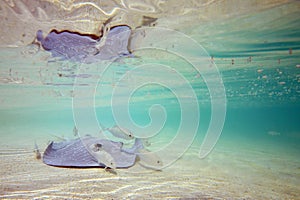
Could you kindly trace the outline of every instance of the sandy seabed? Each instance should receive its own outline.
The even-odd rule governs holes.
[[[0,199],[162,199],[184,199],[188,198],[201,199],[299,199],[300,189],[300,162],[297,158],[297,151],[292,153],[270,146],[265,145],[263,149],[252,146],[248,143],[243,143],[227,142],[220,142],[212,154],[202,160],[197,157],[199,146],[193,146],[185,155],[172,165],[160,171],[146,170],[137,164],[133,167],[128,169],[117,169],[116,174],[108,172],[101,168],[90,168],[86,169],[53,167],[43,164],[41,160],[36,160],[33,153],[27,149],[32,149],[32,144],[12,144],[2,140],[0,154],[0,172],[1,176]]]

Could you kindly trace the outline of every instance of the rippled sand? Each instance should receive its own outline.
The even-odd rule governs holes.
[[[79,169],[73,168],[60,168],[48,166],[35,159],[33,153],[29,151],[30,146],[14,146],[2,143],[0,157],[1,181],[0,198],[26,199],[30,198],[55,199],[133,199],[186,198],[209,199],[297,199],[300,192],[300,176],[299,161],[295,161],[296,155],[291,154],[282,156],[288,152],[273,151],[271,146],[263,151],[240,141],[241,146],[237,146],[232,143],[221,142],[210,156],[203,160],[197,158],[198,147],[191,148],[187,154],[173,165],[161,171],[149,171],[137,165],[129,169],[117,169],[117,174],[110,173],[100,168]],[[18,154],[12,152],[19,152]]]

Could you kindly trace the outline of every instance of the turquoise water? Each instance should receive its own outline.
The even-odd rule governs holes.
[[[299,12],[284,6],[279,8],[274,8],[260,13],[218,22],[192,27],[186,31],[187,35],[194,39],[207,50],[208,56],[216,65],[223,81],[226,94],[226,117],[222,132],[214,151],[205,160],[220,156],[225,152],[240,152],[242,157],[250,157],[255,164],[263,163],[263,159],[255,159],[253,152],[266,153],[266,160],[275,157],[279,160],[275,168],[284,169],[285,174],[281,176],[278,181],[283,185],[292,180],[290,193],[278,192],[288,199],[296,199],[297,185],[292,185],[300,179],[300,161],[299,157],[300,147],[300,19]],[[190,65],[183,60],[168,52],[162,52],[158,50],[137,52],[136,57],[122,59],[116,62],[99,78],[101,64],[82,65],[65,61],[53,61],[49,54],[42,50],[37,50],[35,46],[30,45],[25,47],[13,48],[0,48],[0,89],[1,95],[0,118],[1,156],[7,155],[13,145],[16,149],[16,153],[26,153],[30,156],[35,139],[43,149],[48,141],[56,138],[52,135],[74,138],[72,130],[75,124],[83,127],[80,133],[97,135],[101,126],[108,127],[116,123],[110,106],[111,98],[111,92],[116,88],[134,88],[137,80],[141,78],[152,78],[157,82],[167,77],[161,76],[159,71],[144,72],[137,78],[128,77],[122,82],[118,80],[133,68],[149,62],[167,65],[186,77],[195,93],[199,107],[188,106],[183,109],[190,113],[200,112],[200,122],[196,121],[192,114],[188,117],[188,122],[200,124],[191,150],[196,155],[207,131],[211,118],[211,107],[209,91],[204,81]],[[178,100],[172,90],[157,84],[149,84],[139,88],[131,96],[131,100],[128,105],[132,119],[138,126],[145,126],[152,122],[148,112],[152,105],[159,104],[165,108],[166,119],[165,123],[155,137],[150,140],[154,144],[149,148],[158,149],[169,143],[176,135],[182,119],[181,114],[180,102],[191,106],[193,99],[189,96],[183,96]],[[73,118],[78,110],[82,112],[79,121]],[[89,118],[91,110],[94,116],[98,124]],[[74,98],[78,98],[81,103],[74,107]],[[178,85],[175,79],[171,79],[169,84]],[[266,192],[265,197],[272,197],[273,194]],[[225,197],[218,193],[220,198],[228,198],[225,191]],[[119,94],[118,98],[122,99],[125,94]],[[89,88],[94,88],[93,93],[89,93]],[[83,77],[75,78],[81,72]],[[85,84],[76,85],[78,81]],[[218,161],[222,164],[222,158]],[[280,9],[282,13],[278,14]]]

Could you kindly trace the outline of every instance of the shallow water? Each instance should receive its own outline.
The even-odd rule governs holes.
[[[118,199],[123,198],[137,199],[160,198],[246,199],[297,199],[300,192],[298,186],[300,182],[300,98],[300,28],[299,1],[277,5],[270,3],[266,7],[255,10],[255,6],[247,11],[230,15],[222,19],[198,21],[188,14],[182,17],[193,21],[177,28],[199,43],[207,52],[206,58],[209,63],[214,64],[224,84],[226,101],[216,101],[217,105],[226,106],[226,116],[222,133],[214,149],[203,159],[199,159],[199,150],[212,120],[222,122],[222,117],[216,115],[212,118],[212,96],[218,100],[222,90],[214,85],[207,86],[204,78],[215,72],[212,67],[198,73],[192,65],[185,61],[191,59],[173,53],[171,49],[176,49],[179,42],[164,50],[155,48],[136,50],[133,57],[119,59],[112,64],[105,62],[93,64],[83,64],[53,59],[48,52],[39,49],[34,45],[2,45],[0,52],[0,118],[1,198],[68,198]],[[73,131],[74,124],[78,127],[80,135],[90,134],[97,135],[101,128],[113,126],[116,122],[130,125],[126,116],[127,106],[132,119],[136,125],[136,134],[156,135],[150,139],[150,150],[165,150],[160,155],[167,167],[159,171],[144,169],[137,164],[133,168],[117,170],[117,175],[106,172],[102,169],[73,169],[49,167],[33,157],[34,140],[43,152],[49,141],[60,139],[56,137],[74,138]],[[167,16],[157,22],[158,27],[174,28],[173,21]],[[182,43],[188,46],[178,46],[192,56],[204,53],[190,51],[192,45]],[[181,74],[192,88],[185,87],[174,74]],[[150,68],[135,69],[150,63]],[[188,89],[192,90],[196,96],[196,100]],[[126,99],[129,95],[131,98],[128,105]],[[197,122],[197,112],[201,121]],[[198,125],[195,133],[193,127]],[[158,41],[154,37],[153,44]],[[210,87],[217,90],[210,91]],[[181,130],[180,125],[186,128]]]

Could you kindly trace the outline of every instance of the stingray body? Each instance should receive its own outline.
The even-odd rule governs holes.
[[[36,38],[40,42],[42,47],[47,51],[51,52],[52,56],[61,58],[65,60],[69,60],[74,61],[85,63],[91,63],[98,62],[104,60],[110,60],[125,56],[131,55],[128,49],[128,44],[129,38],[131,34],[131,29],[127,26],[116,26],[111,29],[104,38],[94,39],[89,36],[67,31],[60,32],[56,31],[52,31],[44,38],[41,30],[38,30]]]
[[[87,136],[72,140],[60,142],[51,142],[46,149],[43,156],[43,163],[54,166],[71,167],[106,167],[105,164],[98,160],[93,155],[94,150],[90,148],[99,146],[101,149],[109,154],[113,157],[117,169],[118,168],[127,168],[133,166],[135,163],[136,158],[136,154],[142,147],[140,139],[136,139],[135,144],[131,148],[127,149],[123,149],[123,144],[120,142],[116,142],[109,140],[96,138],[96,137]]]

